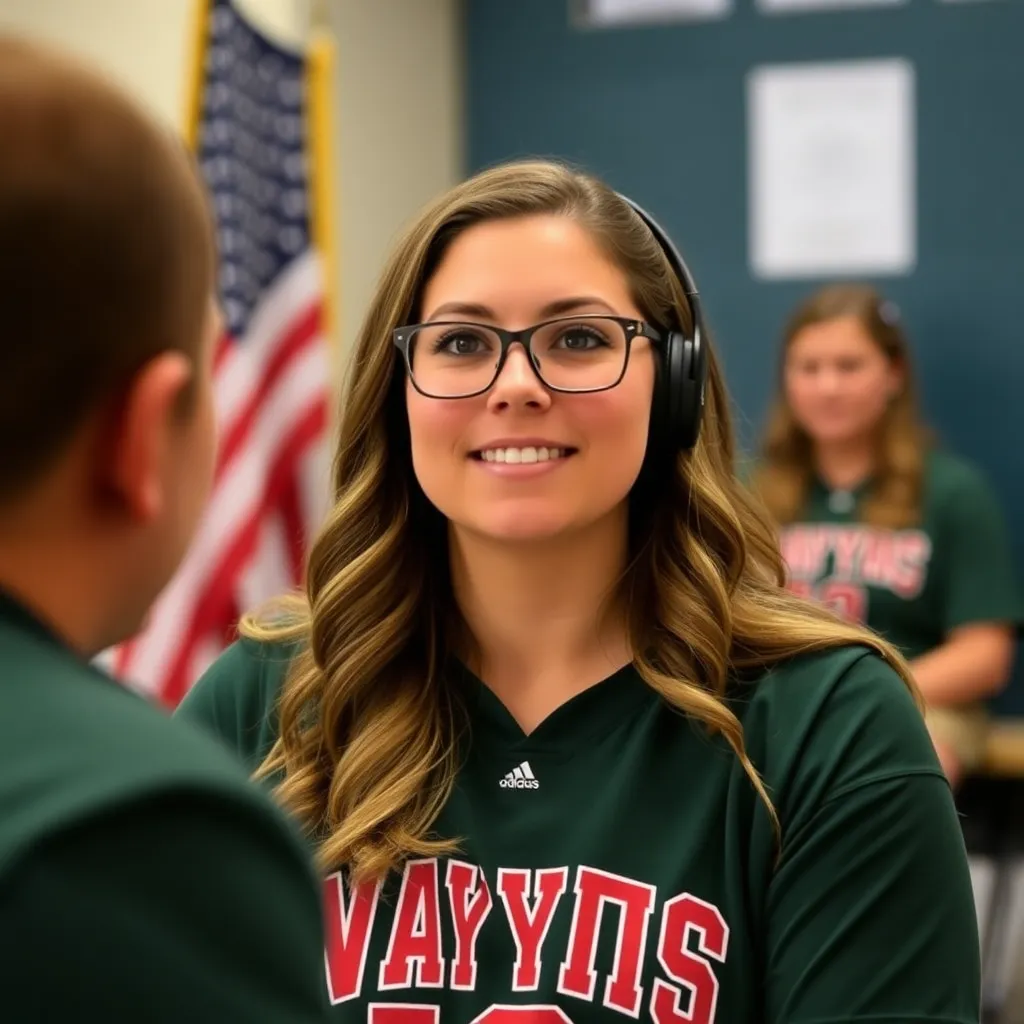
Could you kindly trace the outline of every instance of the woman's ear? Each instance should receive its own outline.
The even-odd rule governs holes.
[[[902,392],[906,385],[907,374],[905,365],[902,361],[894,359],[890,361],[889,373],[887,383],[887,395],[890,401],[895,400]]]

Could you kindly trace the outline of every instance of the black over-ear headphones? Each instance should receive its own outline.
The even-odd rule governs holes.
[[[652,436],[672,449],[687,450],[694,446],[699,435],[704,402],[707,371],[707,351],[704,322],[696,284],[684,260],[665,230],[642,208],[620,192],[619,196],[644,221],[666,256],[688,299],[692,321],[691,333],[669,329],[662,346],[662,362],[656,386],[652,414]],[[665,325],[654,325],[665,329]]]

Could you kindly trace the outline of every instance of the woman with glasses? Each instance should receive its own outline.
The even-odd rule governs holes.
[[[335,506],[311,553],[306,594],[245,620],[243,636],[198,683],[180,711],[219,733],[305,826],[324,870],[326,985],[338,1019],[376,1024],[546,1024],[609,1021],[977,1021],[979,976],[969,876],[956,815],[900,656],[880,639],[787,592],[771,528],[736,479],[726,394],[684,266],[646,215],[596,180],[555,164],[522,162],[486,171],[442,196],[413,226],[387,265],[354,354],[335,460]]]

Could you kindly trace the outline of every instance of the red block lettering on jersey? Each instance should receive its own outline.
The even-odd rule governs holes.
[[[357,997],[361,991],[370,936],[379,894],[378,886],[373,883],[364,883],[356,887],[349,897],[346,906],[346,889],[340,871],[328,876],[323,884],[326,934],[325,951],[328,991],[333,1005]]]
[[[476,986],[477,964],[475,953],[477,938],[481,928],[492,907],[491,893],[479,867],[452,860],[447,865],[446,886],[448,890],[452,921],[455,933],[455,957],[452,964],[450,987],[456,990],[471,990]]]
[[[410,987],[413,982],[414,966],[417,987],[440,988],[444,981],[444,962],[442,957],[440,914],[436,858],[408,861],[405,867],[386,957],[380,968],[379,988],[383,990]]]
[[[564,994],[593,1000],[597,976],[594,966],[604,904],[610,902],[619,905],[618,925],[612,973],[606,984],[603,1000],[606,1007],[637,1017],[643,996],[639,981],[646,944],[649,919],[655,903],[655,887],[624,877],[582,866],[578,870],[575,886],[576,902],[565,963],[561,967],[558,990]]]
[[[437,1024],[440,1020],[440,1007],[432,1006],[405,1004],[370,1004],[368,1008],[367,1020],[369,1024]]]
[[[568,868],[540,869],[536,873],[522,869],[498,869],[497,890],[503,902],[517,949],[517,957],[514,969],[512,987],[513,991],[529,991],[538,989],[541,969],[541,949],[559,900],[566,889]],[[534,901],[532,909],[528,904],[531,874],[533,878]]]
[[[651,1000],[651,1015],[656,1024],[668,1024],[672,1022],[693,1022],[697,1024],[713,1024],[716,1013],[719,983],[707,956],[724,963],[727,951],[729,928],[717,908],[689,894],[683,894],[667,902],[664,906],[657,958],[668,976],[687,990],[688,999],[684,1010],[683,990],[660,979],[654,981]],[[691,933],[697,933],[699,956],[688,949]]]
[[[572,1024],[571,1020],[560,1008],[552,1006],[515,1006],[495,1005],[474,1019],[470,1024]]]
[[[819,599],[821,603],[841,617],[848,621],[857,623],[865,621],[867,614],[867,590],[858,584],[835,580],[831,580],[821,585]]]
[[[559,1008],[545,1005],[537,1006],[519,1006],[493,1005],[475,1018],[470,1024],[572,1024],[570,1018]],[[370,1004],[368,1011],[368,1024],[434,1024],[439,1021],[440,1008],[436,1007],[407,1004]]]
[[[834,575],[843,579],[856,579],[858,559],[863,557],[866,532],[855,526],[837,529],[834,539],[835,562],[833,570]]]

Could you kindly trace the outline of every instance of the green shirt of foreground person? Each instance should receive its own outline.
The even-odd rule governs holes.
[[[0,986],[3,1020],[25,1024],[79,1020],[149,1024],[312,1024],[323,1020],[321,898],[301,839],[222,747],[122,688],[90,664],[97,654],[136,632],[188,546],[209,491],[215,453],[212,366],[219,321],[213,298],[215,263],[207,200],[186,152],[105,80],[58,54],[0,35],[0,306],[4,313],[0,351],[0,885]]]

